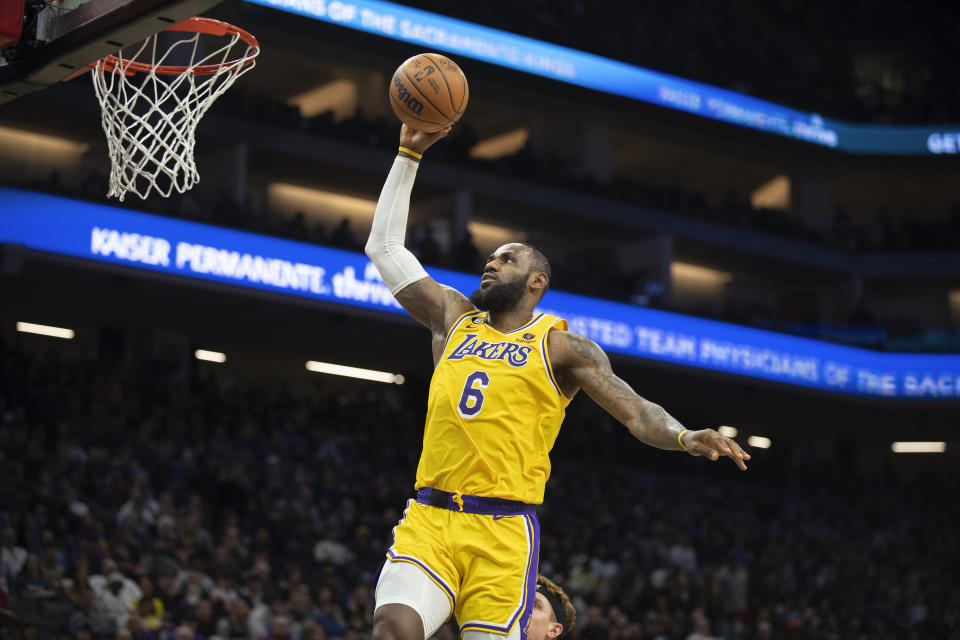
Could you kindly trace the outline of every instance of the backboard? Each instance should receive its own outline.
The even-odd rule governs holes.
[[[65,79],[76,73],[84,71],[87,65],[123,47],[137,43],[154,34],[219,4],[220,0],[37,0],[24,0],[23,22],[19,34],[7,15],[5,36],[0,41],[0,105]]]

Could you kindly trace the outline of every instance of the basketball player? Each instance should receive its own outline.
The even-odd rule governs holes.
[[[642,398],[612,372],[607,355],[591,340],[568,331],[565,320],[533,311],[550,284],[551,268],[546,258],[530,244],[506,243],[489,256],[478,288],[469,298],[431,279],[404,244],[410,197],[420,158],[430,146],[450,131],[427,134],[402,126],[399,153],[381,191],[366,251],[400,304],[431,331],[435,369],[430,386],[422,452],[416,476],[416,498],[410,501],[397,528],[377,585],[373,640],[425,640],[454,613],[464,640],[526,640],[535,599],[540,531],[534,508],[541,503],[550,469],[549,453],[558,434],[567,404],[581,388],[642,442],[661,449],[680,450],[713,460],[728,456],[743,470],[750,457],[735,442],[711,429],[687,430],[659,406]]]
[[[537,586],[530,624],[526,640],[554,640],[568,636],[575,626],[576,620],[576,611],[566,593],[552,581],[541,574],[537,580]]]

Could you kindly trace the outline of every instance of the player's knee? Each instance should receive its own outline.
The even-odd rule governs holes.
[[[424,627],[419,614],[410,607],[398,604],[387,604],[377,608],[375,614],[371,640],[424,640]]]

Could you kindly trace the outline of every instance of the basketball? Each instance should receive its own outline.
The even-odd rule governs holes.
[[[436,132],[456,122],[465,111],[469,95],[467,79],[458,65],[446,57],[435,53],[422,53],[408,59],[398,67],[392,78],[389,90],[390,103],[397,117],[408,126],[427,133]]]

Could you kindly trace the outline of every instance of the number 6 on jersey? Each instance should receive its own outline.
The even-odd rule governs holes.
[[[479,370],[470,374],[466,379],[461,397],[458,404],[458,411],[459,415],[465,418],[473,418],[481,411],[484,400],[484,396],[482,390],[488,387],[489,383],[489,376],[485,371]]]

